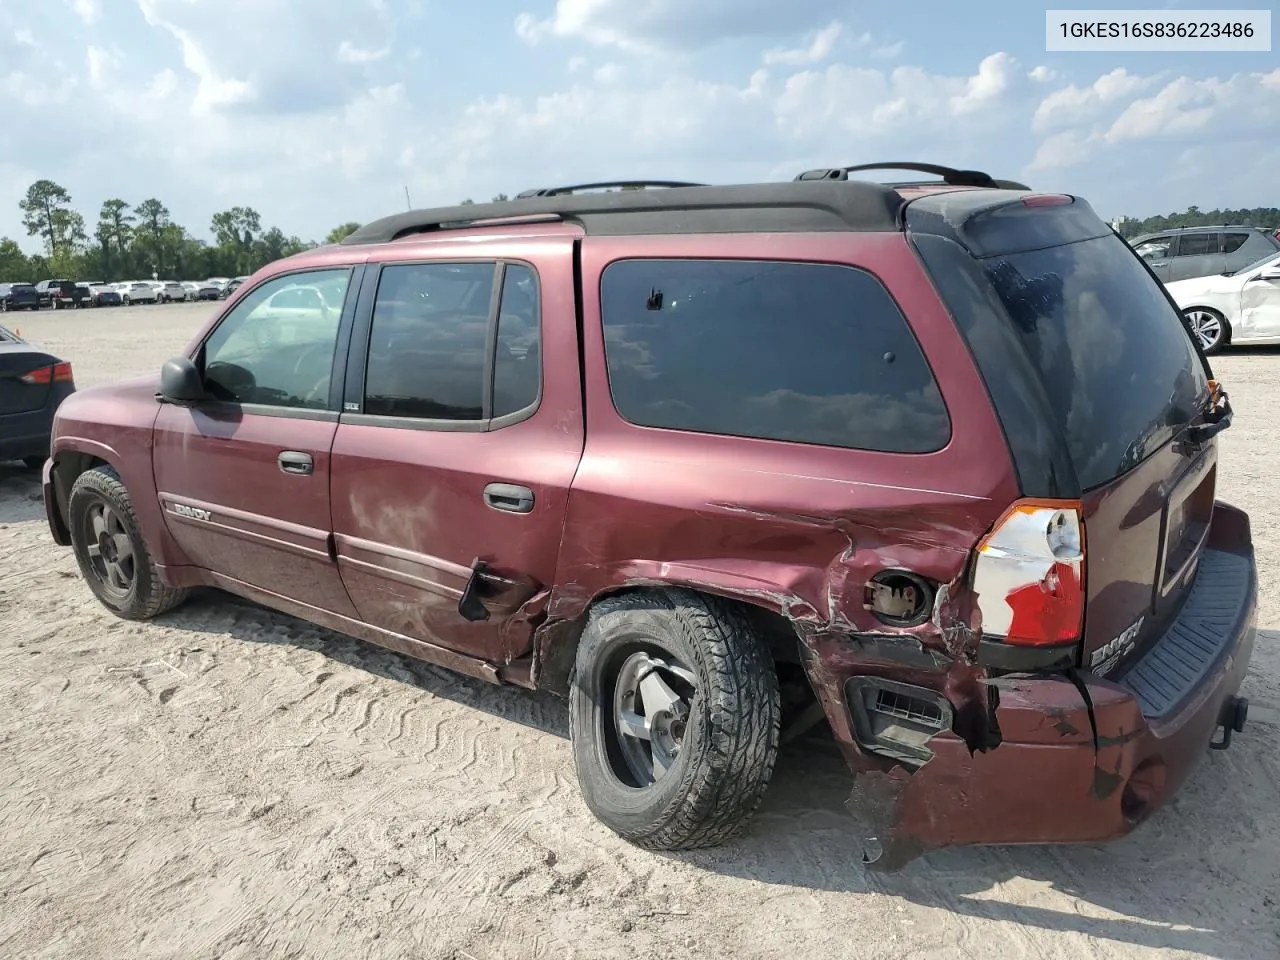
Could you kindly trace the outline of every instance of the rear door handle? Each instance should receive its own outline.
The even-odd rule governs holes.
[[[534,504],[534,495],[532,490],[524,486],[497,482],[486,485],[484,489],[484,499],[487,505],[494,509],[514,513],[528,513],[532,511]]]
[[[312,456],[304,452],[294,451],[282,451],[277,458],[278,466],[282,472],[299,475],[311,475],[315,466]]]

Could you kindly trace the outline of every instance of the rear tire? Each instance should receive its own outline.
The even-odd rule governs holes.
[[[1212,355],[1217,353],[1230,341],[1231,331],[1229,323],[1219,311],[1210,308],[1194,307],[1183,311],[1184,318],[1191,333],[1198,340],[1205,355]]]
[[[73,484],[68,503],[68,517],[73,549],[82,574],[99,601],[119,617],[130,620],[151,619],[177,606],[187,598],[189,590],[164,586],[137,522],[128,492],[115,470],[105,465],[83,472]]]
[[[779,740],[780,698],[776,671],[770,652],[738,609],[726,602],[685,590],[622,595],[605,599],[592,609],[578,648],[570,690],[570,731],[576,769],[584,801],[598,819],[625,839],[647,849],[676,850],[715,846],[739,833],[761,803],[773,771]]]

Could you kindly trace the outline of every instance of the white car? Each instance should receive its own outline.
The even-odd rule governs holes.
[[[1227,274],[1194,278],[1171,282],[1165,285],[1207,355],[1214,353],[1227,344],[1254,345],[1280,344],[1280,254],[1270,254],[1266,258]]]
[[[138,281],[118,284],[117,288],[121,295],[124,304],[141,303],[155,303],[157,299],[157,292],[155,287],[150,283]]]
[[[181,302],[185,301],[189,298],[187,289],[183,284],[173,281],[160,283],[157,292],[157,297],[160,302]]]

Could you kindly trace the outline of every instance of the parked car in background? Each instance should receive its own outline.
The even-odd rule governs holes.
[[[220,299],[226,299],[233,295],[238,288],[249,278],[245,277],[238,277],[228,281],[222,288],[220,294]]]
[[[35,286],[29,283],[1,283],[0,288],[0,312],[5,312],[19,310],[39,310],[39,294]]]
[[[117,617],[144,621],[180,604],[192,587],[215,587],[489,682],[548,690],[567,698],[572,758],[587,807],[621,837],[656,850],[713,846],[737,834],[762,801],[781,742],[826,719],[852,772],[851,808],[868,820],[864,859],[890,868],[929,848],[972,843],[1097,842],[1129,833],[1174,794],[1221,730],[1223,748],[1245,725],[1247,703],[1237,696],[1255,643],[1258,578],[1248,515],[1218,500],[1219,434],[1231,424],[1231,406],[1161,284],[1083,198],[1034,192],[976,172],[914,164],[945,179],[892,186],[854,178],[860,167],[810,171],[789,182],[587,192],[551,188],[509,201],[401,213],[367,224],[343,241],[264,266],[153,376],[82,391],[60,408],[43,490],[52,540],[72,549],[87,588]],[[104,524],[130,546],[127,564],[100,548]],[[1215,816],[1262,817],[1268,808],[1235,810],[1223,799]]]
[[[21,460],[32,469],[40,467],[48,456],[53,418],[61,402],[76,390],[71,364],[23,339],[7,328],[0,326],[0,460]]]
[[[220,288],[211,282],[193,282],[188,286],[191,291],[191,299],[198,301],[217,301],[220,297]]]
[[[157,300],[162,303],[175,302],[185,302],[188,298],[188,292],[186,287],[182,283],[173,281],[161,283],[157,291]]]
[[[45,280],[35,286],[42,306],[46,305],[56,309],[80,307],[88,293],[75,282],[67,279]]]
[[[68,280],[52,282],[47,289],[50,297],[50,304],[53,309],[59,309],[78,308],[83,306],[89,295],[87,289],[75,282]]]
[[[1167,283],[1190,278],[1220,274],[1239,269],[1280,250],[1280,241],[1268,231],[1250,226],[1215,226],[1182,228],[1136,237],[1129,242],[1138,254],[1146,261],[1158,278]]]
[[[89,285],[90,301],[94,307],[117,306],[121,305],[123,301],[120,293],[113,284],[97,283]]]
[[[151,283],[140,281],[134,282],[128,282],[118,285],[119,290],[124,304],[128,305],[136,303],[157,303],[157,290]]]
[[[1206,354],[1212,354],[1229,345],[1280,345],[1280,252],[1227,274],[1193,278],[1166,284],[1166,290],[1175,301]]]

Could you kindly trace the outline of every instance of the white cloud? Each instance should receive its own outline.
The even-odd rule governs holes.
[[[952,109],[958,114],[964,115],[979,111],[998,99],[1009,90],[1016,74],[1016,61],[1008,53],[998,52],[983,59],[976,74],[968,79],[965,92],[951,99]]]
[[[1073,131],[1065,131],[1051,135],[1040,144],[1032,160],[1026,169],[1032,172],[1043,172],[1063,169],[1081,164],[1093,154],[1093,147],[1098,138]]]
[[[349,41],[345,40],[340,43],[337,53],[337,58],[339,62],[350,64],[361,64],[373,62],[385,58],[391,50],[387,47],[375,50],[361,48],[356,46]]]
[[[1044,65],[1039,65],[1029,72],[1029,78],[1040,83],[1050,82],[1057,78],[1057,72],[1050,68]]]
[[[767,65],[779,64],[796,65],[818,63],[828,58],[842,32],[842,24],[834,21],[813,34],[807,46],[799,48],[782,48],[766,51],[762,61]]]
[[[1155,77],[1145,77],[1129,73],[1123,68],[1117,68],[1098,77],[1093,84],[1082,88],[1073,84],[1055,91],[1042,100],[1033,117],[1034,128],[1038,131],[1045,131],[1094,119],[1113,104],[1122,102],[1159,80]]]
[[[85,25],[93,25],[102,19],[102,5],[101,0],[69,0],[69,6]]]
[[[894,43],[881,46],[872,50],[870,55],[873,59],[886,60],[896,59],[901,55],[905,47],[905,41],[898,41]]]
[[[734,38],[776,36],[815,28],[848,6],[844,0],[790,0],[786,4],[771,0],[647,0],[557,0],[551,15],[543,19],[527,11],[518,15],[514,24],[517,35],[528,43],[536,44],[549,37],[581,40],[597,46],[614,46],[634,51],[652,51],[695,48]]]

